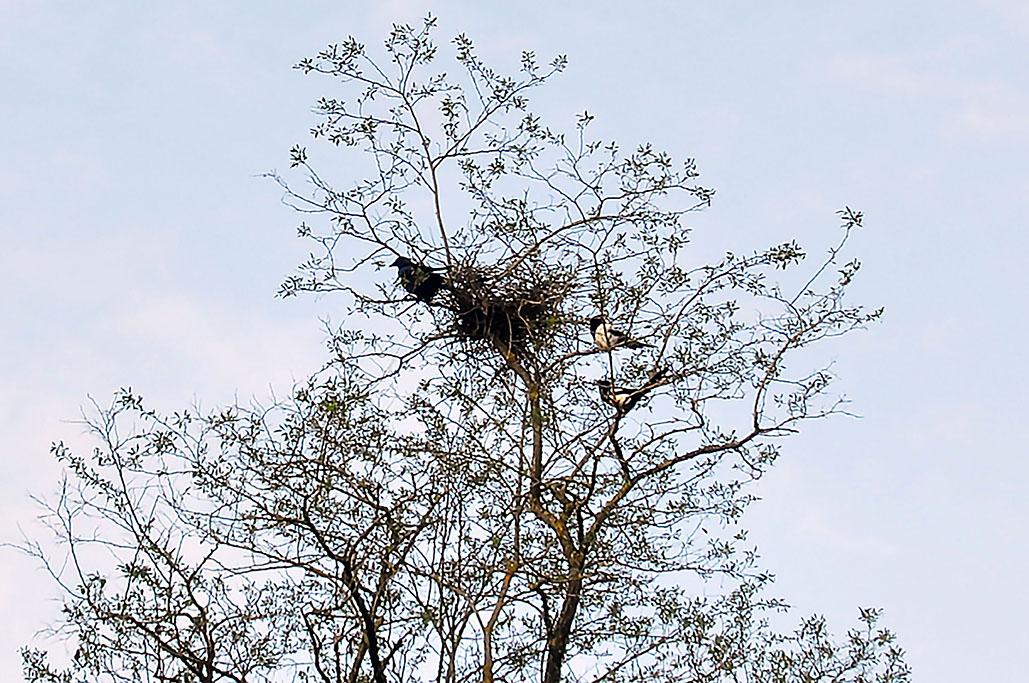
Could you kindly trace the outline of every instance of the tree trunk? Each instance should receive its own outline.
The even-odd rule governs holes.
[[[571,566],[564,600],[558,617],[548,637],[547,646],[547,657],[543,679],[543,683],[560,683],[566,653],[574,620],[578,610],[582,585],[582,557],[574,557],[571,562]]]

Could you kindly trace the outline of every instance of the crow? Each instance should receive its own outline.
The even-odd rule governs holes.
[[[635,349],[651,346],[651,345],[631,338],[628,334],[613,328],[603,316],[595,316],[589,320],[590,329],[597,347],[603,351],[609,351],[621,347]]]
[[[623,416],[633,409],[645,395],[658,386],[666,374],[664,369],[659,369],[652,373],[644,385],[635,389],[613,385],[612,381],[607,379],[597,380],[596,383],[599,389],[601,400],[616,408],[617,414]]]
[[[410,259],[400,256],[390,265],[398,269],[397,277],[400,284],[407,292],[413,295],[419,301],[428,304],[432,299],[445,285],[443,278],[430,267],[422,264],[414,263]]]

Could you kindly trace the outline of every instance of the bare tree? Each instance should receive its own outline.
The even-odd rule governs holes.
[[[803,349],[864,326],[882,313],[846,303],[843,296],[860,265],[842,254],[862,215],[845,208],[839,240],[815,266],[804,271],[805,252],[793,241],[706,264],[693,263],[685,215],[711,203],[692,160],[680,164],[648,143],[628,150],[590,135],[591,114],[581,113],[569,134],[556,132],[529,110],[529,95],[565,68],[563,56],[542,65],[524,52],[518,76],[504,76],[485,65],[465,36],[455,38],[458,79],[437,71],[432,18],[419,27],[395,26],[379,60],[354,39],[329,47],[296,68],[332,78],[342,95],[317,101],[316,148],[293,147],[291,177],[274,175],[288,203],[307,216],[298,231],[316,247],[281,293],[333,292],[344,324],[330,329],[330,361],[287,400],[202,413],[156,414],[128,389],[87,417],[99,447],[85,457],[54,445],[70,474],[46,517],[68,550],[68,565],[28,542],[67,592],[65,612],[53,632],[78,644],[70,669],[56,670],[40,650],[24,650],[27,679],[34,681],[545,681],[907,681],[908,668],[875,609],[861,611],[861,624],[838,645],[817,616],[782,634],[768,620],[786,606],[763,592],[769,582],[738,524],[754,483],[777,458],[781,438],[846,407],[831,391],[832,373]],[[345,159],[333,166],[318,158],[331,152]]]

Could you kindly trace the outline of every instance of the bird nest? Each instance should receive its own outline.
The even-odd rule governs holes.
[[[540,264],[527,264],[519,270],[467,263],[452,265],[448,270],[449,306],[455,315],[455,329],[458,336],[467,340],[484,340],[502,344],[516,353],[523,353],[531,345],[538,345],[552,338],[562,317],[560,313],[561,304],[573,288],[573,279],[566,273],[551,274]]]

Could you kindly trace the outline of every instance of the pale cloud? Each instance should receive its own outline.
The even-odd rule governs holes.
[[[37,3],[29,2],[29,0],[0,0],[0,20],[11,21],[17,20],[22,21],[26,20],[29,16],[38,12],[39,8]],[[0,31],[0,40],[7,38],[6,32]],[[15,24],[8,24],[9,27]]]
[[[999,15],[1004,21],[1004,27],[1017,32],[1029,34],[1029,4],[1022,0],[977,0],[980,6]]]
[[[883,93],[913,96],[930,96],[943,94],[949,90],[952,84],[945,78],[913,68],[897,59],[870,55],[846,55],[836,57],[829,62],[827,68],[828,73],[834,80],[845,81],[860,88]]]
[[[974,102],[962,108],[950,122],[953,132],[970,134],[982,139],[998,142],[1025,143],[1029,141],[1029,102],[1025,102],[1021,106],[999,107]]]
[[[927,121],[927,125],[935,125],[939,134],[946,136],[963,136],[980,141],[1019,144],[1029,141],[1029,93],[996,75],[975,78],[959,76],[940,59],[926,59],[922,56],[904,58],[867,55],[844,55],[828,62],[827,73],[831,79],[874,94],[904,99],[931,100],[939,118],[935,121]]]
[[[370,12],[369,23],[377,26],[388,26],[394,23],[410,23],[414,26],[431,11],[434,3],[429,0],[383,0],[374,4],[374,9]]]
[[[237,388],[245,393],[263,394],[269,385],[292,384],[294,376],[302,376],[315,368],[322,355],[316,330],[307,319],[294,325],[268,319],[267,314],[251,314],[234,306],[218,304],[184,293],[161,293],[137,299],[130,308],[125,309],[114,323],[118,334],[127,347],[145,351],[146,355],[162,358],[173,366],[193,368],[193,375],[213,390]]]
[[[114,190],[114,186],[109,162],[98,155],[81,150],[59,149],[48,153],[32,155],[27,163],[16,167],[12,165],[0,165],[0,200],[4,205],[0,211],[11,214],[21,208],[35,220],[39,220],[41,205],[47,207],[46,216],[54,213],[53,198],[56,192],[81,202]]]

